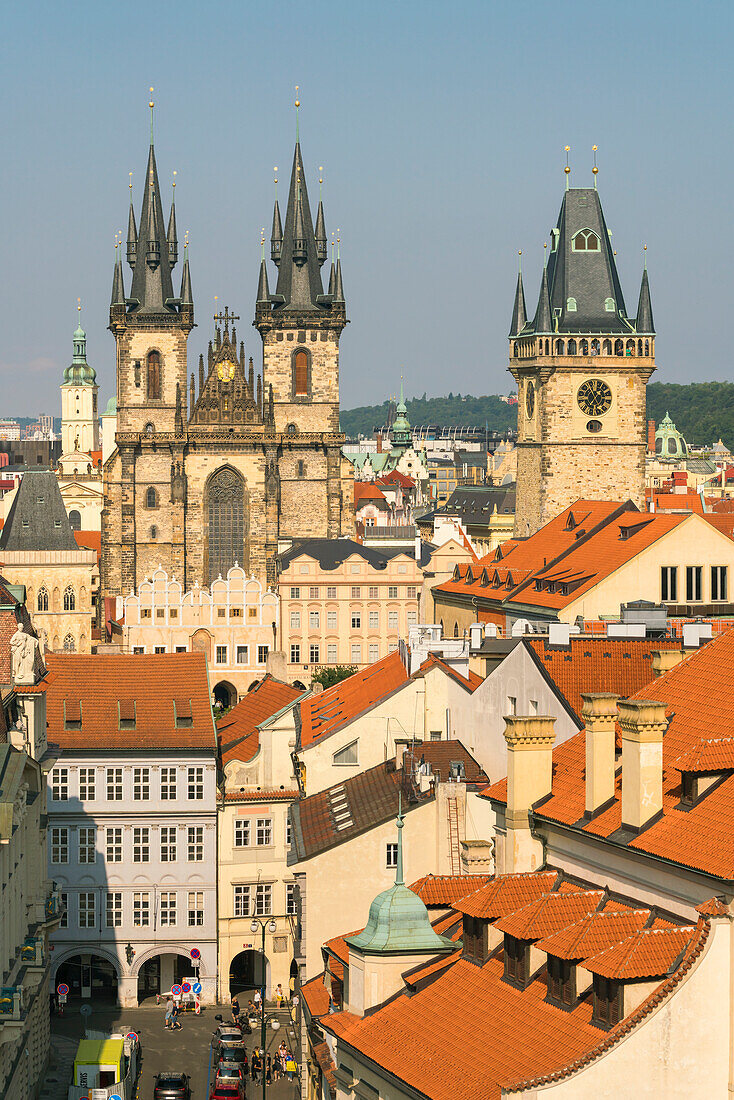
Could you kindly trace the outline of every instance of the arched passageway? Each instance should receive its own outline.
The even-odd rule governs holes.
[[[263,966],[266,988],[266,997],[271,995],[270,986],[270,962],[260,951],[253,949],[247,949],[238,953],[231,961],[229,975],[230,995],[240,994],[261,987],[263,983]]]
[[[64,983],[69,987],[69,999],[91,1000],[108,1003],[116,1003],[118,999],[118,973],[114,964],[102,956],[94,954],[81,953],[69,957],[58,965],[52,987],[57,990],[59,984]]]

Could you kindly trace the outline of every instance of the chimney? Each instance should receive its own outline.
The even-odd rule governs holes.
[[[678,649],[652,651],[652,671],[655,678],[660,677],[677,665],[683,659],[683,652]]]
[[[615,790],[615,726],[618,715],[618,696],[613,693],[582,693],[582,718],[585,728],[585,815],[588,819],[614,798]]]
[[[376,453],[382,453],[383,447],[382,445],[383,441],[382,432],[378,432],[376,439]]]
[[[504,736],[507,744],[507,810],[502,873],[532,872],[544,863],[543,843],[530,832],[529,814],[534,804],[552,792],[552,750],[555,737],[554,730],[555,717],[534,715],[523,717],[506,715]]]
[[[654,419],[648,419],[648,434],[647,449],[649,454],[655,454],[655,423]]]
[[[619,704],[619,716],[622,738],[622,826],[638,832],[652,820],[662,809],[663,737],[667,724],[664,703],[647,700],[626,700]]]

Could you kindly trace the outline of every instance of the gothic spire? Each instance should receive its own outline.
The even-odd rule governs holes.
[[[521,332],[525,325],[527,318],[526,306],[521,271],[518,271],[516,290],[509,338],[516,336]]]
[[[318,208],[315,232],[315,238],[317,249],[317,253],[320,265],[326,261],[328,254],[328,250],[326,234],[324,213],[322,200],[320,198]]]
[[[169,219],[167,235],[169,258],[169,263],[171,270],[175,267],[178,259],[178,245],[176,224],[175,201],[175,179],[172,187],[174,188]]]
[[[551,310],[548,277],[548,269],[544,265],[538,304],[533,324],[533,331],[537,334],[550,334],[552,330]]]
[[[184,249],[184,259],[182,275],[181,292],[180,297],[181,305],[186,305],[193,306],[193,300],[188,253],[188,242]]]
[[[136,314],[158,314],[175,312],[169,253],[169,242],[163,230],[164,221],[154,147],[151,141],[140,217],[140,230],[137,243],[131,290],[131,304]]]
[[[655,331],[652,310],[649,283],[646,265],[643,271],[635,328],[638,333],[654,335]]]
[[[283,238],[283,233],[280,213],[278,201],[276,196],[274,207],[271,237],[271,258],[274,264],[278,266],[280,262]]]
[[[261,261],[257,295],[257,303],[266,303],[270,301],[270,296],[266,263],[264,256]]]
[[[320,308],[323,291],[320,274],[320,263],[310,210],[304,169],[300,145],[297,140],[295,147],[285,224],[282,236],[282,244],[276,293],[276,299],[285,310],[313,310]]]
[[[127,244],[127,261],[130,267],[134,270],[135,266],[138,236],[133,205],[132,192],[132,181],[130,184],[130,202],[128,223]]]
[[[115,259],[113,281],[111,300],[111,306],[125,306],[125,296],[121,252],[121,245],[115,245]]]
[[[340,257],[338,255],[336,267],[334,286],[334,298],[335,302],[343,303],[345,300],[343,287],[341,263]]]

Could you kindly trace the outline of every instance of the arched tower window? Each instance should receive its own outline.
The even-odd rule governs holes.
[[[598,236],[590,229],[583,229],[578,231],[572,240],[572,247],[573,251],[587,251],[600,252],[600,241]]]
[[[40,612],[48,611],[49,607],[49,594],[47,589],[44,584],[39,590],[37,596],[37,610]]]
[[[309,353],[304,349],[296,349],[293,354],[292,369],[292,391],[294,397],[308,397],[310,388],[310,372]]]
[[[568,344],[568,354],[569,356],[577,354],[577,344],[575,339],[569,339]]]
[[[563,340],[556,340],[556,354],[563,355],[565,348],[565,344]]]
[[[604,307],[606,312],[615,312],[615,303],[613,298],[609,297],[605,299]]]
[[[605,339],[603,343],[603,355],[612,355],[612,347],[611,340]]]
[[[305,462],[302,460],[298,460],[297,465],[297,477],[301,478],[305,477],[306,470],[305,467]]]
[[[458,622],[455,622],[454,627],[454,638],[458,638],[459,636],[459,627]]]
[[[156,351],[151,351],[147,357],[147,398],[156,400],[161,398],[161,360],[160,353]]]
[[[74,588],[70,585],[64,589],[63,603],[64,611],[74,611],[76,603]]]
[[[156,526],[154,524],[150,529],[150,538],[154,541],[157,537],[158,531]]]
[[[65,652],[75,652],[76,650],[75,640],[71,634],[67,634],[64,639],[63,644],[63,648]]]
[[[157,495],[156,491],[154,487],[148,487],[146,494],[146,504],[147,508],[152,509],[157,507],[158,503]]]
[[[72,530],[77,531],[81,530],[81,516],[79,511],[73,508],[68,515],[70,525]]]
[[[226,466],[216,471],[210,480],[207,488],[208,548],[208,580],[210,584],[220,576],[226,577],[229,570],[236,562],[245,567],[248,560],[249,512],[243,479],[232,467]]]

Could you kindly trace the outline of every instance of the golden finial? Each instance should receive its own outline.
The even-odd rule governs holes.
[[[82,299],[78,298],[78,307],[77,305],[78,311],[79,316],[81,312],[81,300]]]
[[[566,177],[566,190],[569,186],[569,176],[571,171],[569,163],[569,159],[570,145],[565,145],[566,159],[566,164],[564,170]]]
[[[300,107],[300,101],[298,97],[299,87],[297,84],[295,87],[296,94],[295,107],[298,108]]]
[[[319,166],[319,171],[320,175],[319,182],[321,185],[323,182],[323,166]]]
[[[276,166],[275,165],[273,170],[275,174],[274,181],[274,182],[277,186],[278,178],[278,167]]]
[[[154,103],[152,99],[152,95],[155,89],[151,86],[149,90],[151,95],[151,100],[149,103],[149,107],[152,108],[154,107]]]
[[[596,188],[597,183],[596,178],[599,170],[597,164],[597,154],[598,146],[595,144],[592,149],[594,156],[594,163],[592,168],[592,172],[594,177],[594,187]]]
[[[173,169],[173,181],[172,186],[175,190],[176,184],[176,179],[177,171]]]
[[[132,180],[133,173],[131,170],[129,173],[129,188],[131,193],[133,185]]]

